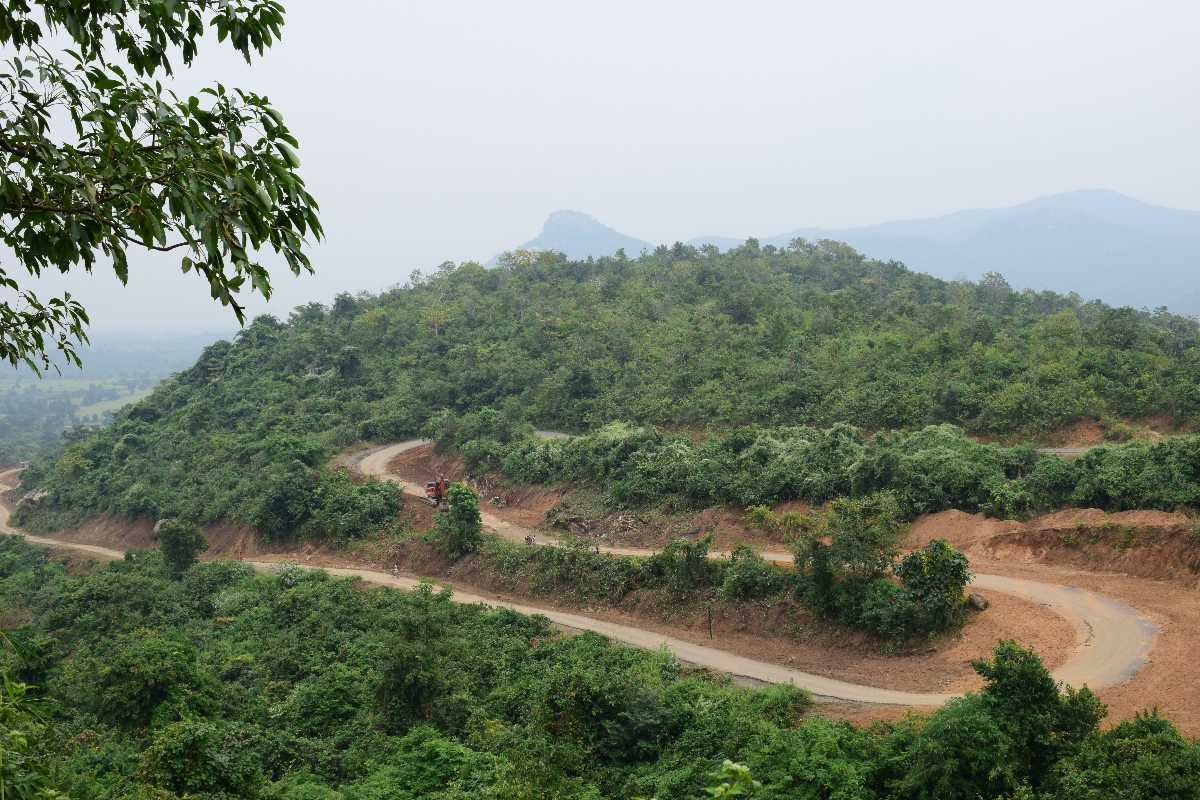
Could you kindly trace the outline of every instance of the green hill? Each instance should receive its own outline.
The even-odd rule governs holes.
[[[782,250],[750,243],[731,252],[662,247],[637,259],[609,258],[572,263],[550,253],[508,259],[494,270],[464,263],[378,296],[339,296],[331,306],[300,306],[285,321],[261,316],[233,339],[209,346],[196,363],[117,416],[115,424],[73,445],[55,462],[38,463],[26,473],[25,485],[48,490],[39,511],[24,510],[25,523],[49,525],[97,512],[143,515],[181,514],[203,522],[232,517],[270,534],[345,536],[384,524],[400,501],[394,489],[373,484],[357,485],[324,469],[333,453],[361,441],[386,441],[413,435],[439,410],[460,414],[491,407],[508,423],[580,431],[620,420],[683,429],[724,431],[742,425],[830,427],[844,422],[867,430],[910,429],[948,422],[973,433],[1013,437],[1049,431],[1080,418],[1165,416],[1186,425],[1200,413],[1200,330],[1187,318],[1081,302],[1076,296],[1013,291],[993,276],[978,283],[948,282],[863,257],[846,246],[804,244]]]

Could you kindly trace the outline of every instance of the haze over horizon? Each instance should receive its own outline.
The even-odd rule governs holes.
[[[1200,210],[1200,110],[1190,91],[1199,63],[1200,8],[1175,2],[1149,8],[1130,2],[1038,4],[1022,1],[984,9],[930,1],[899,8],[881,3],[815,9],[752,1],[736,11],[720,3],[564,5],[541,0],[510,8],[478,1],[432,7],[354,0],[333,16],[316,4],[291,4],[282,42],[248,68],[223,49],[209,48],[180,79],[189,92],[218,80],[266,94],[281,108],[302,143],[303,174],[320,202],[329,239],[312,253],[318,275],[297,279],[277,270],[275,300],[250,302],[250,312],[285,316],[299,302],[330,300],[339,291],[379,290],[446,261],[484,260],[531,237],[554,209],[577,208],[623,232],[663,244],[702,235],[744,236],[803,228],[841,228],[1022,204],[1036,197],[1087,188],[1111,189],[1158,206]],[[213,304],[171,256],[139,256],[124,290],[109,271],[46,282],[46,289],[68,287],[88,304],[96,332],[129,329],[183,331],[235,329],[232,313]]]

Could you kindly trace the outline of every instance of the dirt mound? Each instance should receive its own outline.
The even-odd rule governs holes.
[[[747,544],[764,549],[784,549],[784,535],[748,526],[741,509],[715,507],[693,512],[669,513],[655,509],[611,513],[605,509],[602,495],[583,488],[513,485],[494,475],[469,476],[460,458],[435,452],[433,444],[424,444],[402,451],[387,463],[387,471],[411,486],[419,486],[439,475],[446,475],[451,481],[464,481],[479,493],[484,513],[520,527],[566,533],[612,546],[631,547],[662,547],[675,538],[694,538],[707,533],[714,536],[714,549],[727,550],[738,544]],[[793,501],[777,505],[775,512],[797,511],[806,514],[812,510],[808,503]],[[502,500],[498,506],[490,502],[494,496]]]
[[[773,508],[773,512],[777,514],[781,514],[789,512],[796,512],[804,515],[808,515],[812,513],[812,505],[806,501],[800,500],[790,500],[778,504]]]
[[[1025,522],[1001,520],[955,510],[926,515],[916,520],[901,543],[905,547],[920,547],[935,539],[945,539],[953,546],[971,555],[1028,563],[1036,562],[1068,566],[1093,571],[1118,572],[1141,577],[1200,584],[1200,540],[1193,535],[1193,521],[1183,514],[1151,510],[1128,511],[1111,513],[1092,508],[1063,509]]]
[[[1056,530],[1083,526],[1096,528],[1107,527],[1129,527],[1170,528],[1190,526],[1191,522],[1185,514],[1152,510],[1140,510],[1117,512],[1107,512],[1093,508],[1070,508],[1054,512],[1031,520],[1025,527],[1032,530]]]
[[[985,545],[986,552],[996,557],[1038,561],[1097,571],[1117,572],[1148,578],[1180,581],[1190,584],[1200,583],[1200,541],[1193,535],[1193,521],[1183,514],[1153,510],[1140,510],[1108,513],[1094,508],[1061,510],[1032,520],[1018,529],[1007,531],[988,540]]]
[[[412,486],[420,486],[440,475],[444,475],[452,481],[465,482],[479,494],[482,509],[515,524],[535,528],[541,526],[545,520],[547,512],[560,502],[564,494],[562,490],[540,486],[512,486],[492,476],[468,476],[461,458],[436,453],[432,444],[425,444],[400,453],[388,463],[387,470]],[[499,504],[493,503],[493,498],[499,498]]]
[[[1055,433],[1050,439],[1053,445],[1065,447],[1085,447],[1103,443],[1106,439],[1107,428],[1097,419],[1085,419],[1077,422]]]
[[[121,550],[146,549],[156,548],[158,543],[154,534],[154,522],[148,519],[132,519],[110,515],[106,515],[87,520],[75,528],[54,532],[53,537],[69,541]],[[231,523],[222,523],[203,527],[203,533],[209,544],[206,558],[241,558],[260,555],[266,552],[257,542],[253,529]]]
[[[209,546],[202,556],[205,560],[226,559],[241,560],[282,555],[294,556],[306,560],[319,554],[334,554],[337,549],[303,542],[263,543],[252,528],[229,522],[203,526],[203,534]],[[67,541],[119,550],[153,549],[159,546],[153,531],[154,522],[147,519],[130,519],[117,516],[107,515],[90,519],[76,527],[55,532],[52,537]]]
[[[900,544],[906,548],[921,548],[936,539],[943,539],[957,549],[968,551],[987,542],[997,535],[1022,528],[1022,524],[1018,522],[994,519],[981,514],[972,514],[957,510],[950,510],[917,517]]]
[[[423,483],[443,474],[452,481],[462,481],[466,476],[466,470],[461,458],[436,453],[433,443],[418,446],[400,453],[388,463],[388,471],[414,483]]]
[[[999,535],[986,544],[987,552],[995,558],[1031,560],[1074,567],[1092,571],[1116,572],[1147,578],[1178,581],[1193,585],[1200,585],[1200,542],[1194,537],[1190,528],[1101,525],[1082,525],[1060,528],[1020,530]]]
[[[788,550],[785,534],[781,531],[770,531],[748,524],[744,511],[728,508],[713,508],[699,512],[691,516],[690,521],[698,534],[707,532],[713,535],[714,541],[713,550],[730,550],[737,545],[744,544],[765,550],[784,551]],[[810,510],[808,504],[799,502],[789,502],[776,507],[774,511],[779,514],[792,510],[806,515]]]
[[[75,528],[55,532],[53,536],[64,540],[121,550],[142,549],[151,549],[158,546],[153,530],[154,522],[148,519],[134,520],[117,516],[105,515],[86,520]]]

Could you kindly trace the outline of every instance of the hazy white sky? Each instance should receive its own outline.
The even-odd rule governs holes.
[[[629,234],[664,243],[703,234],[767,235],[802,226],[843,226],[1022,202],[1035,196],[1078,188],[1111,188],[1160,205],[1200,209],[1200,7],[1193,2],[1104,0],[1037,2],[709,2],[701,0],[509,1],[284,0],[289,14],[283,41],[250,68],[231,53],[211,46],[182,83],[191,88],[217,80],[263,92],[282,110],[301,141],[304,174],[321,204],[328,241],[315,250],[316,277],[278,276],[276,300],[251,307],[284,316],[298,302],[329,299],[340,290],[379,289],[446,260],[484,259],[535,234],[550,210],[578,208]],[[69,282],[92,310],[96,329],[217,329],[231,327],[230,312],[212,304],[196,277],[177,275],[177,258],[144,256],[123,291],[109,273]]]

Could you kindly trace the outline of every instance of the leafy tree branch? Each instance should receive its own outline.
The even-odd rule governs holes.
[[[244,322],[244,290],[269,298],[273,287],[263,254],[277,253],[294,275],[313,271],[305,246],[323,235],[315,203],[298,172],[297,140],[265,95],[218,84],[184,98],[162,85],[161,78],[174,73],[172,57],[190,65],[207,30],[249,59],[276,41],[283,25],[283,8],[278,2],[175,2],[168,0],[120,0],[109,2],[12,2],[0,11],[0,43],[13,46],[17,53],[0,68],[0,241],[8,251],[0,262],[0,284],[14,295],[0,306],[0,357],[38,369],[48,368],[52,350],[60,351],[68,363],[80,364],[76,346],[86,341],[87,312],[70,294],[44,302],[15,276],[22,272],[36,278],[46,272],[92,271],[100,261],[109,264],[122,284],[128,280],[129,251],[183,252],[179,267],[203,276],[212,298],[231,308],[239,322]],[[45,44],[52,34],[68,36],[72,46],[55,51]]]

